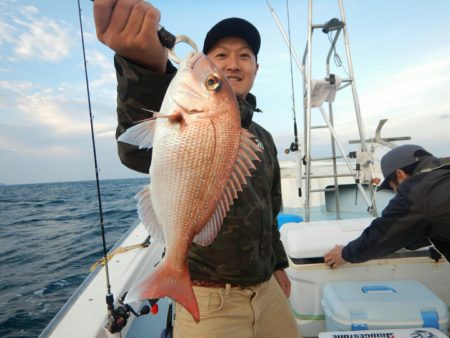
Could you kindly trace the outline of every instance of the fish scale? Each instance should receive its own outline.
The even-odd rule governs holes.
[[[203,179],[211,176],[211,171],[217,170],[217,165],[209,164],[210,159],[216,157],[213,153],[215,149],[203,145],[210,143],[214,135],[211,131],[211,129],[201,124],[208,124],[208,121],[199,121],[200,126],[190,129],[192,131],[201,131],[194,139],[193,135],[175,134],[176,139],[180,139],[176,143],[191,139],[190,144],[185,144],[184,147],[179,147],[172,153],[165,153],[163,159],[152,165],[152,173],[153,182],[152,193],[161,205],[160,208],[165,214],[161,214],[161,221],[170,224],[176,224],[183,223],[183,218],[191,219],[202,214],[197,211],[205,201],[201,197],[205,185],[198,184]],[[215,191],[217,188],[214,182],[209,182],[206,186]],[[182,184],[188,180],[198,183],[190,185]],[[167,208],[168,205],[173,206],[178,206],[176,210]],[[166,190],[175,192],[170,194],[164,194]],[[211,215],[205,215],[208,219]],[[173,161],[173,157],[178,160]],[[207,219],[202,222],[206,223]],[[171,166],[172,161],[174,165]],[[160,175],[154,173],[160,173]]]

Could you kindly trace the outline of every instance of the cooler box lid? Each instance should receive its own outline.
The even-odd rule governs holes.
[[[344,245],[358,237],[362,232],[371,222],[375,218],[362,218],[358,219],[332,220],[284,224],[281,230],[281,239],[285,248],[287,255],[292,258],[306,258],[323,257],[323,255],[337,244]]]
[[[335,282],[326,284],[323,289],[322,304],[327,320],[333,321],[334,326],[341,327],[348,330],[366,329],[388,327],[415,327],[448,328],[448,309],[445,303],[431,291],[419,282],[410,280],[399,281],[359,282]]]

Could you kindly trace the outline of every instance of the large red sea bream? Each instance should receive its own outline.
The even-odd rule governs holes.
[[[255,169],[253,161],[258,160],[257,153],[261,151],[252,139],[253,135],[241,127],[240,114],[235,94],[222,72],[203,53],[196,53],[188,56],[181,64],[167,91],[160,112],[154,114],[154,119],[150,119],[130,128],[120,137],[119,141],[137,145],[141,148],[153,148],[150,176],[151,184],[138,193],[138,212],[141,220],[151,235],[163,241],[166,247],[165,256],[152,273],[134,286],[127,295],[127,301],[159,298],[167,296],[182,304],[193,316],[196,321],[200,319],[198,305],[192,289],[187,261],[188,252],[193,242],[202,245],[209,245],[218,234],[223,220],[233,201],[251,173],[249,169]]]

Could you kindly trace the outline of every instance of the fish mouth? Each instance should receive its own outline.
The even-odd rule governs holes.
[[[192,110],[187,107],[183,102],[184,100],[180,97],[189,97],[196,100],[202,100],[202,96],[197,93],[189,84],[184,83],[178,90],[178,95],[173,95],[172,97],[175,103],[184,111],[189,114],[194,113],[199,111],[197,110]],[[203,57],[203,53],[194,53],[186,62],[186,69],[193,70],[195,66]]]
[[[186,65],[188,68],[192,69],[196,66],[195,65],[202,57],[203,56],[202,53],[196,53],[191,56],[191,58],[187,61]]]

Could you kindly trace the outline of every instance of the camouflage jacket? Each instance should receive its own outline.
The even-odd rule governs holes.
[[[275,144],[269,132],[251,120],[256,106],[256,98],[249,93],[246,101],[239,101],[242,126],[247,129],[256,137],[258,145],[262,148],[261,162],[256,164],[257,169],[227,214],[217,238],[209,246],[203,247],[194,244],[189,253],[189,265],[191,278],[195,279],[244,285],[251,285],[263,282],[269,279],[274,270],[288,267],[287,257],[280,239],[276,217],[281,208],[281,194],[280,171]],[[116,138],[135,122],[147,118],[149,113],[140,109],[143,108],[158,111],[168,86],[177,70],[169,63],[165,74],[156,74],[131,63],[116,54],[115,61],[118,84],[117,110],[118,118]],[[148,173],[151,160],[151,150],[140,150],[136,147],[118,141],[118,152],[122,163],[133,170]]]

